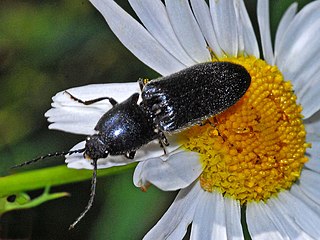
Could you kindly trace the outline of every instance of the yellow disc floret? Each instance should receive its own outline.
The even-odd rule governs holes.
[[[222,60],[228,61],[242,65],[247,69],[252,78],[250,87],[240,101],[226,111],[209,119],[207,123],[202,126],[196,126],[184,132],[184,145],[187,149],[201,153],[201,159],[204,170],[200,177],[200,182],[203,189],[210,192],[216,190],[227,196],[233,197],[243,203],[250,201],[266,200],[281,190],[288,189],[299,177],[304,163],[309,159],[305,156],[306,148],[311,146],[306,143],[306,132],[302,121],[301,106],[297,104],[291,83],[284,80],[280,71],[274,66],[268,65],[265,61],[251,57],[241,57]]]

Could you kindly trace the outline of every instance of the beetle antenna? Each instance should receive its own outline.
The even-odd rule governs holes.
[[[94,166],[92,178],[91,183],[91,188],[90,197],[87,205],[85,208],[85,209],[75,221],[69,226],[69,230],[73,229],[78,222],[83,218],[90,209],[92,206],[94,200],[96,188],[97,178],[97,160],[93,160],[93,166]]]
[[[36,158],[26,162],[16,165],[10,168],[18,168],[27,165],[35,163],[46,158],[61,156],[64,156],[68,154],[70,155],[76,153],[81,153],[85,151],[85,148],[81,148],[83,149],[80,149],[69,151],[60,152],[52,153],[47,154]]]

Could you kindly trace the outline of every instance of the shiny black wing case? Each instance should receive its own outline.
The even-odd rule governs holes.
[[[228,62],[208,62],[192,66],[181,71],[168,76],[152,80],[145,85],[142,90],[142,104],[144,108],[153,119],[154,122],[161,131],[170,132],[180,130],[200,123],[204,120],[214,115],[221,113],[237,102],[245,93],[251,82],[251,77],[244,67]]]

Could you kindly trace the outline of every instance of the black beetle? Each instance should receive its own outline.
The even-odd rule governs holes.
[[[139,93],[135,93],[126,100],[120,103],[112,98],[106,97],[85,101],[77,98],[66,91],[65,93],[69,95],[72,99],[86,105],[107,99],[114,106],[102,116],[95,127],[97,133],[86,138],[85,148],[66,152],[59,152],[45,155],[19,165],[14,167],[18,167],[29,164],[48,157],[79,153],[83,153],[85,158],[91,160],[94,168],[93,172],[91,193],[89,201],[85,209],[74,223],[69,227],[72,228],[81,220],[92,205],[95,193],[96,182],[97,162],[99,158],[105,158],[109,155],[124,155],[128,158],[133,158],[137,149],[155,139],[159,139],[160,144],[164,149],[164,145],[168,145],[164,132],[170,133],[182,130],[196,124],[201,124],[203,120],[209,117],[220,113],[236,103],[245,93],[251,82],[251,77],[244,67],[239,65],[227,62],[208,62],[195,65],[178,72],[171,75],[146,82],[140,81],[142,102],[138,105]]]

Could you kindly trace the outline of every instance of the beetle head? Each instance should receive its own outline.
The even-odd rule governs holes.
[[[96,160],[100,158],[106,158],[108,155],[107,146],[105,142],[103,140],[103,136],[102,136],[98,134],[93,134],[95,135],[89,136],[86,139],[86,141],[84,155],[85,158],[88,158],[92,160]]]

